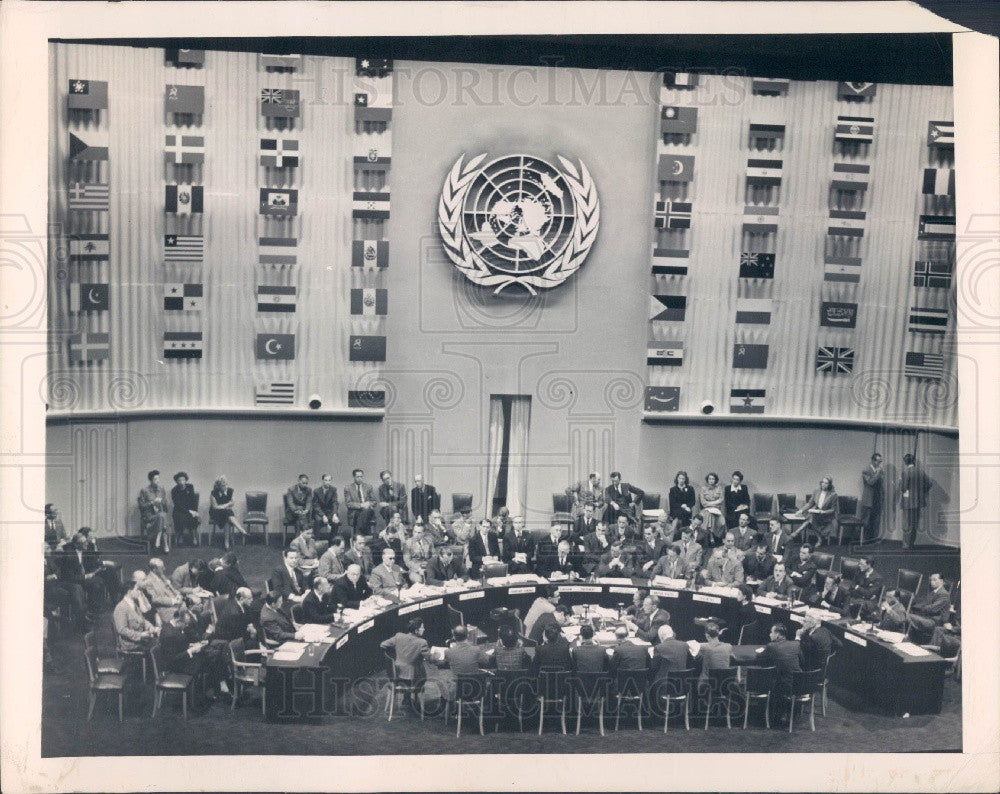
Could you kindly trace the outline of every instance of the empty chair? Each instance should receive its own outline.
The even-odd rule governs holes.
[[[456,677],[456,686],[454,702],[456,707],[457,720],[456,737],[461,735],[462,722],[465,709],[470,707],[478,711],[479,733],[484,736],[484,720],[485,700],[489,696],[487,675],[483,673],[472,675],[460,675]],[[445,724],[447,724],[450,706],[452,701],[448,700],[445,706]]]
[[[450,604],[446,604],[447,613],[450,627],[453,629],[459,626],[465,626],[464,614],[459,610],[454,608]]]
[[[155,693],[152,717],[155,717],[162,703],[163,695],[167,693],[179,693],[182,697],[182,710],[183,718],[187,720],[188,694],[193,692],[192,686],[194,679],[193,675],[162,671],[162,659],[160,646],[156,645],[150,651],[156,690]]]
[[[767,493],[754,493],[752,501],[752,509],[755,520],[762,523],[766,526],[766,522],[774,515],[774,495]]]
[[[497,669],[492,680],[492,692],[502,716],[513,714],[517,717],[519,730],[523,733],[523,720],[525,715],[532,706],[537,695],[533,680],[528,669],[513,670]]]
[[[290,607],[290,616],[293,624],[297,629],[304,625],[303,620],[302,609],[300,604],[292,604]]]
[[[811,560],[816,566],[818,573],[825,576],[833,571],[836,558],[834,553],[817,551],[812,553]]]
[[[745,669],[744,704],[744,718],[743,729],[747,729],[751,701],[764,701],[765,707],[764,713],[766,727],[771,728],[769,719],[771,692],[774,686],[777,668],[773,666],[765,667],[756,667],[750,666]]]
[[[236,704],[242,693],[248,689],[261,688],[261,712],[266,716],[266,690],[263,677],[263,668],[260,649],[246,649],[243,638],[238,638],[229,642],[230,663],[233,682],[231,711],[235,709]],[[248,660],[249,656],[257,656],[257,661]]]
[[[553,510],[552,521],[568,523],[573,520],[570,498],[566,492],[552,494]]]
[[[842,578],[852,582],[856,582],[860,575],[860,569],[859,567],[860,559],[851,557],[840,557],[840,570]]]
[[[509,569],[507,563],[490,563],[482,565],[482,575],[488,578],[504,577],[508,575]]]
[[[780,513],[793,512],[797,510],[796,498],[795,494],[789,493],[779,493],[777,496],[778,509]]]
[[[690,703],[693,696],[698,676],[698,670],[693,668],[683,670],[667,672],[665,676],[657,680],[651,690],[651,697],[655,694],[658,700],[663,701],[664,705],[664,733],[667,733],[671,707],[676,704],[682,704],[686,730],[690,730]]]
[[[472,511],[473,501],[473,494],[469,493],[452,493],[452,501],[453,513],[456,514],[460,513],[464,510]]]
[[[762,629],[758,620],[744,624],[740,627],[737,644],[741,645],[750,644],[758,644],[761,640]]]
[[[923,579],[923,574],[913,570],[898,568],[896,587],[897,591],[904,591],[916,595],[918,592]]]
[[[573,690],[575,694],[577,714],[576,735],[580,733],[583,710],[585,705],[598,705],[598,720],[600,735],[604,737],[604,712],[611,684],[611,676],[605,672],[577,672],[572,679]]]
[[[537,683],[537,697],[539,709],[539,718],[538,735],[542,734],[545,715],[547,706],[556,705],[559,709],[558,713],[561,721],[562,734],[566,735],[566,718],[567,704],[571,695],[570,680],[570,672],[566,670],[548,670],[543,668],[539,671]]]
[[[619,730],[623,703],[634,703],[636,707],[638,729],[642,732],[642,711],[645,700],[647,680],[647,670],[618,670],[616,677],[616,710],[615,731]]]
[[[119,673],[99,673],[98,668],[97,650],[92,647],[87,647],[84,652],[89,682],[89,700],[87,721],[91,720],[97,696],[102,693],[117,694],[119,721],[123,721],[124,676]]]
[[[396,699],[399,694],[410,697],[418,702],[421,722],[425,717],[424,702],[420,695],[424,682],[415,682],[411,679],[401,678],[393,655],[384,651],[388,663],[387,667],[389,679],[389,689],[385,709],[387,716],[387,721],[391,721],[394,715]]]
[[[246,495],[246,511],[243,524],[249,533],[256,527],[262,532],[265,547],[269,541],[269,521],[267,513],[267,493],[262,491],[248,491]]]
[[[708,694],[705,698],[706,709],[705,718],[705,731],[709,726],[709,722],[713,714],[713,705],[720,707],[724,706],[727,728],[731,729],[731,718],[733,701],[739,694],[739,688],[737,682],[737,667],[708,670],[708,679],[703,681],[700,689]]]
[[[826,717],[827,701],[827,692],[829,680],[829,674],[828,674],[830,663],[833,658],[836,654],[836,650],[833,650],[827,657],[824,662],[822,669],[822,683],[821,688],[822,698],[821,703],[822,711],[822,715]]]
[[[658,520],[661,510],[661,504],[662,498],[660,492],[645,492],[642,501],[642,520],[643,524],[654,523]]]
[[[95,631],[90,631],[84,634],[84,644],[85,650],[95,650],[95,672],[99,674],[123,674],[125,660],[117,649],[103,649],[98,646]]]
[[[810,729],[815,732],[815,694],[822,689],[823,670],[792,672],[792,685],[790,694],[780,694],[779,697],[790,701],[789,732],[793,731],[796,705],[810,703]]]
[[[850,496],[838,496],[838,546],[843,544],[846,528],[848,538],[855,537],[859,543],[864,543],[864,526],[858,515],[858,498]]]

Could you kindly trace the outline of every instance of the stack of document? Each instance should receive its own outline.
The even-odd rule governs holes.
[[[303,641],[307,643],[314,642],[330,641],[330,635],[329,626],[324,624],[304,624],[300,629]]]
[[[876,629],[875,634],[883,641],[895,644],[897,643],[901,643],[905,637],[905,633],[901,632],[894,632],[880,629]]]
[[[295,661],[302,657],[306,647],[306,642],[293,642],[289,641],[282,644],[271,657],[277,661]]]
[[[726,597],[738,598],[740,595],[740,591],[733,587],[717,586],[707,586],[701,588],[701,592]]]
[[[908,642],[901,642],[896,645],[897,649],[906,653],[912,656],[926,656],[931,654],[932,652],[915,644],[907,641]]]
[[[614,577],[606,576],[598,578],[598,583],[602,584],[619,585],[631,585],[632,582],[631,578],[623,577]]]
[[[684,579],[665,577],[667,576],[658,575],[653,578],[652,583],[653,584],[673,589],[684,589],[688,582]]]

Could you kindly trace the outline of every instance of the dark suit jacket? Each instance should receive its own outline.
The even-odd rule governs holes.
[[[623,670],[648,670],[650,659],[647,646],[637,645],[627,640],[616,646],[610,660],[609,669],[613,673]]]
[[[764,580],[759,589],[759,592],[764,594],[773,592],[781,596],[785,596],[789,595],[790,590],[795,586],[791,579],[786,575],[780,584],[776,582],[773,575]]]
[[[804,632],[799,642],[800,646],[801,665],[804,670],[811,670],[822,669],[827,658],[834,648],[836,641],[832,634],[823,626],[818,626],[811,634]]]
[[[825,608],[829,609],[830,611],[843,612],[848,605],[848,593],[842,586],[838,586],[831,597],[827,595],[829,607],[826,607],[821,604],[823,597],[823,589],[817,586],[815,580],[803,593],[802,600],[814,607]]]
[[[554,616],[554,612],[543,612],[536,620],[529,633],[528,638],[540,644],[543,639],[544,629],[550,625],[558,625],[558,622]]]
[[[582,514],[575,519],[573,527],[573,533],[579,537],[583,538],[595,532],[599,517],[595,513],[590,522],[586,522]]]
[[[605,537],[608,543],[607,548],[600,543],[595,531],[583,536],[583,542],[586,552],[596,560],[602,555],[609,551],[612,544],[617,537],[617,530],[613,531],[608,527]]]
[[[604,647],[596,644],[581,644],[572,647],[572,654],[574,661],[575,670],[582,673],[593,672],[603,672],[608,669],[609,657]]]
[[[869,465],[862,471],[863,489],[860,501],[860,506],[865,507],[872,508],[880,506],[882,503],[884,488],[884,475],[885,471],[883,467],[876,471]]]
[[[363,600],[372,595],[372,591],[365,578],[361,576],[356,584],[350,581],[345,574],[334,582],[331,601],[341,604],[349,608],[357,608]]]
[[[569,642],[564,637],[560,636],[554,642],[541,644],[537,647],[532,664],[532,672],[536,675],[541,668],[568,670],[573,669],[573,660],[571,655]]]
[[[663,609],[657,608],[653,613],[648,615],[641,610],[636,613],[634,620],[638,628],[635,637],[655,644],[658,640],[658,631],[661,626],[667,624],[670,618],[669,613]]]
[[[434,486],[425,483],[423,490],[415,487],[411,490],[411,507],[413,519],[420,515],[426,521],[429,513],[436,509],[440,509],[440,498]]]
[[[229,597],[216,597],[216,613],[217,617],[215,635],[217,639],[229,641],[234,639],[247,638],[247,631],[253,620],[253,612],[247,608],[241,608],[235,598]]]
[[[883,586],[883,581],[880,575],[872,569],[867,579],[860,575],[852,588],[851,592],[851,596],[856,598],[871,599],[878,598]]]
[[[790,541],[789,535],[783,529],[777,533],[777,550],[775,547],[775,533],[768,531],[764,534],[768,544],[768,551],[778,559],[787,559],[788,545]]]
[[[804,563],[798,558],[787,565],[787,572],[797,586],[805,588],[811,584],[815,578],[817,569],[815,563],[810,559]]]
[[[54,547],[62,540],[69,540],[70,538],[61,519],[58,518],[53,520],[53,524],[50,530],[47,518],[44,524],[44,541]]]
[[[477,575],[484,556],[489,556],[500,557],[500,552],[496,536],[491,531],[487,536],[487,540],[485,546],[480,531],[477,530],[470,539],[468,545],[468,554],[474,570]]]
[[[336,615],[336,603],[331,600],[329,592],[321,601],[314,590],[310,590],[301,603],[302,623],[308,623],[327,624],[332,622]]]
[[[694,487],[688,485],[687,489],[682,489],[675,485],[671,487],[668,493],[668,513],[671,518],[677,518],[686,523],[694,513],[694,509],[696,501],[696,493]],[[685,510],[681,505],[687,505],[691,510]]]
[[[60,581],[71,582],[79,584],[83,582],[87,574],[102,568],[100,560],[96,553],[87,551],[82,552],[82,563],[78,558],[76,549],[71,549],[54,555],[58,560],[59,577]]]
[[[904,510],[910,510],[921,509],[927,506],[927,494],[931,485],[929,477],[918,465],[912,465],[904,468],[901,474],[899,505]]]
[[[666,553],[666,544],[662,541],[658,540],[654,540],[654,544],[651,549],[643,538],[641,543],[637,544],[634,556],[634,566],[636,573],[640,572],[645,564],[650,561],[656,562],[662,555]]]
[[[305,592],[305,580],[302,573],[298,568],[294,569],[295,579],[295,586],[293,586],[293,580],[287,569],[283,564],[271,571],[270,580],[270,586],[273,591],[281,593],[287,603],[290,594],[301,594]]]
[[[266,604],[261,609],[260,626],[267,633],[268,639],[281,643],[295,639],[295,629],[293,623],[286,615]]]
[[[527,557],[529,569],[533,566],[533,560],[535,555],[536,545],[534,537],[530,531],[526,529],[522,531],[520,540],[512,529],[505,534],[504,543],[504,558],[508,561],[512,560],[515,553],[525,553]]]
[[[288,489],[283,497],[285,513],[285,520],[290,523],[294,522],[297,517],[296,510],[305,510],[307,515],[312,516],[313,510],[313,490],[308,486],[301,487],[297,484]]]
[[[324,516],[332,523],[332,518],[338,512],[339,506],[338,496],[336,487],[332,485],[327,488],[321,485],[313,491],[312,512],[314,522],[321,523]]]
[[[731,484],[724,487],[724,503],[726,523],[727,528],[731,529],[737,526],[740,513],[748,513],[753,520],[753,506],[750,499],[749,488],[742,482],[737,491],[733,493]],[[747,505],[747,509],[737,512],[735,508],[742,504]],[[751,525],[756,523],[751,519]]]
[[[537,563],[535,573],[540,576],[548,577],[555,571],[559,571],[567,575],[574,573],[583,576],[582,561],[579,555],[570,552],[567,556],[565,564],[560,565],[558,553],[554,553],[550,555],[540,555]]]
[[[391,516],[391,512],[400,512],[404,521],[407,516],[407,503],[405,487],[400,483],[396,482],[392,482],[388,484],[381,482],[378,488],[377,495],[377,501],[389,503],[389,507],[385,508]]]
[[[221,595],[235,595],[236,590],[241,587],[249,587],[241,571],[236,567],[227,568],[223,567],[213,574],[211,589],[215,592]]]
[[[747,577],[756,579],[762,581],[771,576],[776,561],[774,556],[770,553],[765,554],[764,559],[758,559],[756,550],[751,553],[747,553],[744,557],[743,562],[744,572]]]
[[[787,688],[791,687],[792,673],[801,671],[800,656],[800,646],[798,640],[782,640],[769,642],[758,656],[761,665],[769,666],[773,664],[777,669],[777,681]]]
[[[440,557],[436,554],[428,563],[425,569],[425,580],[428,585],[439,585],[446,581],[457,578],[462,579],[466,573],[464,564],[457,555],[453,557],[446,567]]]
[[[629,483],[622,481],[617,487],[612,484],[607,485],[604,492],[605,502],[609,506],[611,501],[617,502],[621,509],[619,512],[631,512],[629,507],[632,502],[639,503],[641,510],[641,503],[645,494],[641,489]],[[621,496],[618,492],[619,486],[621,490]]]
[[[688,669],[690,665],[690,655],[688,645],[674,637],[654,646],[653,664],[656,665],[657,677],[662,678],[669,672],[675,672],[681,670]]]
[[[161,656],[164,662],[165,671],[173,673],[194,673],[201,664],[201,661],[188,656],[187,649],[194,640],[182,629],[176,627],[168,621],[162,625],[158,640]]]

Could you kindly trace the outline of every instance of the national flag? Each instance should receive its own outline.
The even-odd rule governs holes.
[[[73,133],[69,133],[69,158],[73,160],[96,161],[108,160],[108,136],[107,132],[94,131],[87,131],[87,141]]]
[[[164,285],[164,296],[163,307],[165,311],[200,311],[203,307],[203,283],[169,283]]]
[[[837,117],[834,140],[840,142],[857,142],[869,144],[873,143],[875,117],[841,116]]]
[[[688,155],[661,154],[659,155],[658,170],[659,181],[688,182],[692,181],[695,160],[694,156]]]
[[[175,66],[188,65],[203,65],[205,61],[205,51],[200,49],[187,49],[175,48],[175,49],[165,49],[165,56],[166,60]]]
[[[377,88],[363,88],[355,85],[354,101],[355,121],[390,122],[392,116],[393,98],[390,81],[381,81]]]
[[[742,252],[740,256],[739,269],[739,278],[751,278],[772,279],[774,275],[776,257],[775,253],[753,252]]]
[[[204,252],[204,237],[200,235],[164,235],[164,262],[172,264],[202,264]]]
[[[295,334],[258,334],[256,338],[255,353],[257,359],[268,360],[293,360],[295,356]]]
[[[826,255],[824,266],[824,281],[830,282],[859,283],[862,265],[861,258],[855,257],[841,257]]]
[[[676,134],[694,134],[697,130],[697,108],[692,107],[664,106],[661,110],[661,135]]]
[[[952,280],[952,266],[949,261],[927,260],[916,260],[914,264],[914,287],[931,288],[950,288]]]
[[[203,354],[203,333],[199,332],[165,332],[163,338],[164,359],[201,359]]]
[[[75,109],[99,110],[108,108],[108,82],[102,81],[79,79],[71,79],[69,84],[68,109]]]
[[[650,300],[650,321],[684,321],[686,312],[686,296],[680,295],[651,295]]]
[[[852,237],[862,237],[864,233],[864,226],[866,215],[865,211],[830,210],[829,217],[828,235]]]
[[[768,361],[769,348],[767,344],[753,344],[735,343],[733,350],[733,368],[746,369],[766,369]]]
[[[945,334],[948,324],[948,309],[937,309],[913,306],[910,311],[909,318],[909,331],[917,333]]]
[[[678,367],[683,365],[684,346],[683,342],[661,341],[649,341],[647,345],[647,366],[671,366]]]
[[[736,319],[736,324],[760,324],[769,325],[771,321],[772,309],[772,299],[761,299],[737,298]]]
[[[870,166],[866,164],[848,163],[834,163],[831,187],[838,190],[861,191],[868,189],[870,174]]]
[[[677,412],[679,408],[680,387],[676,386],[646,386],[645,393],[644,409],[648,412],[658,411],[669,412]]]
[[[955,197],[955,170],[948,168],[926,168],[924,172],[922,191],[923,194]]]
[[[204,86],[198,86],[170,84],[165,86],[165,112],[170,113],[204,114]]]
[[[928,124],[928,137],[927,142],[928,146],[934,146],[942,148],[954,148],[954,121],[930,121]]]
[[[752,123],[749,126],[749,132],[750,138],[760,140],[783,140],[785,136],[786,126],[782,124],[774,124]]]
[[[393,60],[384,58],[357,58],[355,68],[356,76],[363,77],[385,77],[391,74],[393,67]]]
[[[391,132],[375,134],[359,134],[354,136],[354,167],[374,171],[387,171],[391,165],[392,145]]]
[[[255,405],[290,405],[294,404],[295,398],[295,386],[293,382],[272,382],[260,384],[255,391]]]
[[[838,99],[873,98],[876,93],[876,84],[868,82],[838,82],[837,95]]]
[[[768,185],[780,185],[781,181],[783,164],[782,160],[761,159],[751,158],[747,160],[746,178],[748,184]]]
[[[384,390],[348,390],[348,408],[359,408],[382,409],[386,408],[386,394]]]
[[[258,242],[259,248],[259,265],[295,265],[297,261],[297,238],[277,237],[260,237]]]
[[[299,163],[299,148],[297,139],[281,138],[260,138],[259,162],[261,166],[282,168],[287,167],[297,167]]]
[[[652,275],[676,275],[681,276],[688,274],[689,250],[661,248],[652,243]]]
[[[852,329],[856,327],[858,304],[854,303],[828,302],[821,302],[820,327],[847,328]]]
[[[664,72],[663,79],[664,86],[668,88],[689,89],[695,88],[699,82],[699,76],[697,73],[683,72]]]
[[[297,290],[295,286],[271,285],[257,285],[257,312],[271,312],[292,313],[296,311],[296,302]]]
[[[777,220],[779,213],[779,207],[759,206],[745,206],[742,229],[743,233],[764,234],[776,233],[778,229]]]
[[[687,229],[691,228],[692,203],[670,200],[656,200],[654,207],[654,223],[656,229]]]
[[[94,183],[72,182],[69,187],[69,210],[86,210],[109,211],[109,185],[105,183]]]
[[[847,347],[834,347],[820,346],[817,351],[816,364],[816,372],[820,373],[841,374],[852,374],[854,361],[854,349]]]
[[[389,240],[353,240],[352,245],[352,266],[367,268],[386,268],[389,264]]]
[[[165,212],[180,215],[187,215],[200,213],[204,211],[203,193],[204,187],[199,185],[177,184],[179,185],[166,185],[165,196]]]
[[[918,240],[937,240],[954,241],[956,234],[955,228],[956,218],[952,216],[942,216],[920,215],[918,231]]]
[[[762,389],[737,389],[733,388],[730,393],[730,414],[763,414],[765,409],[765,402],[766,390]]]
[[[926,353],[905,352],[904,373],[906,377],[926,378],[939,380],[943,377],[944,361],[943,355]]]
[[[300,114],[300,91],[291,89],[281,89],[263,88],[260,95],[260,113],[265,117],[298,118]]]
[[[110,253],[109,234],[78,234],[69,239],[70,256],[74,258],[79,262],[92,262],[109,261]]]
[[[297,190],[290,189],[260,188],[260,214],[281,217],[288,217],[297,215]]]
[[[107,311],[109,307],[109,283],[76,283],[70,285],[70,312],[93,312]]]
[[[165,162],[169,164],[199,164],[205,161],[204,136],[172,135],[165,135]]]
[[[369,336],[351,335],[349,341],[349,360],[360,362],[384,362],[386,358],[386,336]]]
[[[278,55],[270,54],[260,54],[260,68],[301,69],[303,56],[299,54]]]
[[[110,343],[109,334],[104,332],[84,332],[77,334],[73,334],[68,337],[69,353],[69,363],[78,363],[107,360],[110,354]]]
[[[353,195],[353,206],[352,217],[356,219],[381,220],[388,219],[390,215],[390,193],[386,191],[355,191]]]
[[[365,288],[353,288],[350,295],[350,310],[352,315],[377,316],[385,316],[387,312],[387,289]]]
[[[752,93],[758,95],[776,95],[783,96],[787,94],[790,86],[790,80],[777,78],[752,78]]]

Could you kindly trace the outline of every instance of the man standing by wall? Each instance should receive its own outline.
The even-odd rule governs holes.
[[[927,506],[927,494],[930,488],[930,480],[926,473],[916,463],[914,454],[906,453],[903,458],[904,466],[900,481],[900,506],[904,514],[904,548],[910,548],[914,546],[922,509]]]
[[[861,510],[860,520],[866,537],[877,539],[879,534],[884,491],[884,470],[882,466],[883,458],[877,451],[871,457],[870,465],[862,471],[863,488],[860,506]]]

